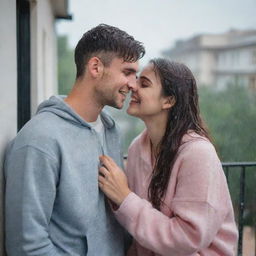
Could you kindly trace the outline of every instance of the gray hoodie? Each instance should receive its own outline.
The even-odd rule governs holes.
[[[74,256],[124,256],[123,230],[114,218],[103,194],[98,187],[98,177],[99,155],[104,153],[112,157],[122,167],[122,155],[120,151],[120,141],[115,123],[106,113],[102,112],[101,119],[105,128],[105,148],[103,149],[96,134],[95,130],[78,115],[59,97],[53,96],[39,106],[37,114],[24,126],[10,145],[6,155],[5,164],[6,192],[6,247],[8,256],[61,256],[65,255]]]

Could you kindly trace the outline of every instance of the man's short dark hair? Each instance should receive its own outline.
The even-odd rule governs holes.
[[[86,65],[90,58],[94,56],[98,56],[106,67],[109,65],[114,57],[118,57],[122,58],[127,62],[135,62],[139,59],[143,57],[145,53],[145,49],[141,42],[137,41],[131,36],[125,32],[116,27],[104,24],[100,24],[85,33],[79,41],[75,49],[75,62],[77,70],[76,79],[84,75]]]

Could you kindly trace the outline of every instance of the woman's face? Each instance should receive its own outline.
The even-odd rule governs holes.
[[[150,63],[144,68],[139,77],[137,81],[137,90],[132,92],[130,103],[126,113],[141,118],[142,120],[148,117],[152,117],[161,114],[165,111],[165,113],[167,108],[168,102],[168,97],[162,96],[162,87],[160,79],[155,73],[153,68],[153,64]]]

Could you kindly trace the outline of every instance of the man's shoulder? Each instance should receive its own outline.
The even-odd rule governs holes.
[[[44,113],[33,116],[27,123],[26,123],[18,133],[14,139],[12,144],[15,144],[15,147],[21,147],[29,145],[31,146],[35,146],[40,145],[42,148],[42,145],[50,144],[55,143],[56,137],[58,133],[58,124],[56,120],[56,117],[50,113]]]
[[[28,133],[40,135],[41,134],[46,136],[48,135],[50,136],[52,132],[58,128],[58,124],[60,119],[55,115],[49,112],[43,112],[45,113],[40,113],[32,117],[24,126],[21,130],[24,133]]]

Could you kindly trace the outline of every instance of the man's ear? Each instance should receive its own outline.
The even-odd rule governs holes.
[[[95,57],[90,58],[87,64],[87,70],[90,75],[94,78],[98,78],[102,77],[104,70],[104,66],[102,62],[99,58],[95,56]]]
[[[163,105],[163,109],[169,109],[173,107],[175,105],[176,101],[175,97],[173,96],[169,96],[165,98]]]

